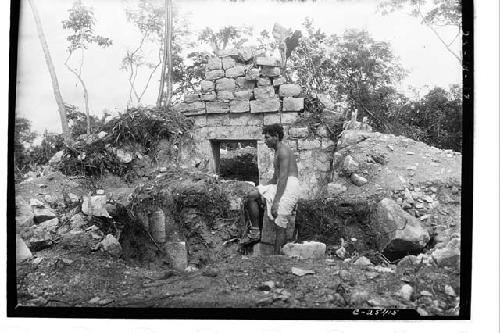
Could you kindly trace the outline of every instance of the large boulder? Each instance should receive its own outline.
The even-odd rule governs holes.
[[[20,235],[26,240],[27,238],[27,244],[31,251],[38,251],[51,246],[54,240],[57,236],[57,229],[59,225],[59,221],[56,217],[54,219],[43,222],[26,229]]]
[[[121,246],[119,242],[112,234],[108,234],[99,244],[98,247],[103,251],[107,252],[113,256],[118,257],[122,254],[122,250]]]
[[[28,259],[32,257],[32,253],[31,252],[27,246],[24,241],[20,236],[16,234],[16,262],[19,262],[23,260]]]
[[[454,267],[458,269],[460,268],[460,240],[455,238],[455,239],[450,240],[444,248],[439,248],[434,250],[431,254],[433,259],[439,266],[443,266]]]
[[[371,216],[371,225],[376,235],[378,249],[383,252],[396,253],[407,253],[422,250],[430,239],[429,233],[422,226],[418,220],[404,211],[396,202],[388,198],[383,198],[377,205]]]

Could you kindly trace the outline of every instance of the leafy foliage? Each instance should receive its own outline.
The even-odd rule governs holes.
[[[326,93],[330,95],[347,110],[359,109],[361,117],[368,116],[382,129],[387,121],[379,111],[388,108],[387,102],[396,95],[396,90],[392,87],[404,77],[406,73],[392,52],[388,43],[376,41],[365,31],[347,30],[342,36],[328,35],[315,28],[310,20],[306,19],[304,24],[305,34],[300,40],[299,45],[291,57],[292,65],[288,70],[288,75],[305,89],[307,94]]]
[[[247,41],[249,36],[251,36],[252,32],[252,27],[234,27],[236,26],[228,26],[222,27],[219,31],[215,31],[211,28],[207,27],[201,32],[198,38],[199,41],[206,43],[212,47],[214,53],[224,50],[229,46],[236,48],[240,47]]]
[[[84,5],[80,0],[76,0],[73,4],[73,6],[69,11],[69,18],[63,21],[63,29],[71,30],[72,34],[66,38],[71,43],[68,47],[68,52],[72,54],[75,50],[82,49],[87,49],[89,45],[94,43],[102,47],[109,47],[112,43],[111,39],[98,35],[94,34],[95,18],[93,9]]]
[[[129,144],[140,144],[146,151],[146,153],[154,153],[157,145],[163,139],[169,140],[175,137],[184,135],[192,126],[192,121],[184,116],[171,110],[167,112],[163,109],[151,108],[136,108],[129,109],[118,117],[111,120],[102,129],[108,133],[107,141],[114,146],[119,146]]]
[[[379,10],[384,16],[397,10],[407,10],[412,16],[420,18],[422,23],[428,27],[440,41],[450,54],[452,54],[462,64],[462,55],[450,47],[455,43],[462,43],[457,37],[462,34],[462,27],[461,0],[384,0],[379,5]],[[457,28],[457,32],[454,38],[446,40],[443,33],[440,29],[444,27],[453,27]]]

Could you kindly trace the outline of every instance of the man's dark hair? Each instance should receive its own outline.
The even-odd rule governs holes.
[[[277,136],[279,139],[280,142],[283,139],[284,135],[284,131],[282,125],[277,123],[273,123],[275,124],[265,125],[263,128],[263,135],[268,134],[272,136]]]

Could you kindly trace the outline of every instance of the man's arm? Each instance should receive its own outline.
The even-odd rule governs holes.
[[[273,207],[276,212],[276,218],[277,214],[277,208],[278,210],[280,200],[283,194],[287,184],[289,167],[289,163],[290,155],[288,150],[284,149],[280,149],[278,152],[279,168],[279,175],[277,181],[277,192],[275,197],[273,201]],[[274,213],[273,211],[273,215],[275,215]]]

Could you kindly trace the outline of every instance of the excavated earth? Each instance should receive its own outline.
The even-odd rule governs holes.
[[[317,199],[300,201],[297,216],[299,240],[314,240],[323,242],[328,246],[325,256],[313,259],[299,259],[280,255],[261,257],[238,253],[238,240],[242,235],[241,202],[252,185],[239,181],[225,181],[204,173],[169,169],[158,170],[132,184],[127,184],[116,178],[109,177],[93,184],[84,179],[71,179],[49,169],[41,176],[25,180],[16,186],[16,203],[25,205],[34,197],[54,211],[59,220],[57,229],[51,230],[51,242],[42,248],[32,249],[32,256],[17,263],[16,273],[18,304],[28,306],[65,307],[85,306],[98,307],[225,307],[320,308],[377,308],[416,309],[421,316],[456,316],[460,309],[460,257],[445,261],[433,256],[437,250],[444,251],[450,243],[459,244],[461,189],[460,177],[461,155],[441,150],[404,138],[360,131],[344,131],[333,161],[333,172],[329,183]],[[392,199],[425,227],[431,237],[428,245],[419,254],[389,258],[377,251],[365,229],[374,206],[383,198]],[[172,262],[144,230],[138,217],[143,213],[150,214],[159,209],[164,210],[179,239],[187,242],[188,270],[174,270]],[[81,213],[81,196],[93,194],[99,189],[103,189],[108,199],[106,206],[112,217],[102,218],[83,215],[84,225],[74,229],[73,216]],[[348,155],[358,162],[357,172],[368,181],[361,186],[356,185],[344,169],[344,161]],[[121,242],[120,254],[107,252],[97,246],[106,234],[111,234]],[[25,225],[17,230],[29,244],[29,227]],[[341,237],[348,253],[342,258],[336,254],[341,242]],[[80,199],[72,202],[69,194]]]

